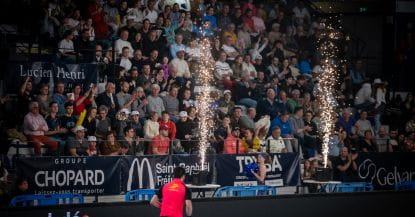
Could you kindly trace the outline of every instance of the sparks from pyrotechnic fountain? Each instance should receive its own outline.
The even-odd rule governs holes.
[[[204,168],[206,160],[206,152],[208,145],[210,136],[212,135],[212,130],[214,129],[213,114],[212,108],[213,100],[211,97],[210,92],[213,82],[213,71],[214,61],[211,52],[211,47],[210,42],[208,38],[202,38],[199,42],[201,55],[200,59],[200,63],[198,73],[198,84],[200,87],[200,91],[197,97],[197,103],[196,107],[198,115],[199,121],[199,152],[200,162],[203,170],[208,168]]]
[[[321,114],[321,126],[320,133],[322,136],[322,152],[324,159],[324,167],[327,167],[329,144],[332,140],[331,139],[335,129],[335,124],[336,116],[335,109],[337,105],[336,97],[335,93],[338,79],[337,69],[339,64],[338,59],[339,48],[336,42],[340,37],[340,33],[329,24],[325,23],[321,24],[322,29],[321,36],[318,42],[318,50],[321,56],[321,64],[322,72],[318,76],[319,82],[317,86],[317,100],[318,98]]]

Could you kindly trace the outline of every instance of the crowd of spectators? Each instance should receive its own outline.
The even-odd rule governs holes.
[[[198,39],[208,37],[211,41],[214,64],[214,90],[211,95],[215,100],[213,115],[217,126],[213,131],[209,151],[217,153],[290,152],[299,152],[304,159],[312,157],[321,152],[319,99],[315,90],[322,70],[319,51],[315,48],[321,36],[324,19],[313,13],[303,1],[275,1],[271,2],[235,1],[230,2],[204,1],[190,11],[184,10],[180,4],[166,5],[164,1],[90,0],[87,5],[77,5],[71,0],[48,0],[41,3],[40,35],[41,43],[47,44],[56,50],[56,61],[64,63],[94,63],[100,65],[99,85],[70,84],[72,90],[67,90],[69,85],[61,82],[53,84],[35,84],[31,78],[25,79],[19,91],[16,109],[18,113],[14,120],[17,125],[13,135],[23,133],[29,143],[33,145],[35,155],[41,155],[42,145],[48,149],[46,155],[134,155],[197,152],[198,118],[197,103],[200,50]],[[361,59],[341,65],[340,82],[336,92],[338,117],[336,132],[330,144],[329,156],[339,156],[342,147],[361,152],[373,151],[380,152],[415,151],[415,121],[413,96],[409,94],[401,106],[400,122],[385,122],[385,111],[389,102],[386,82],[380,79],[368,78]],[[2,98],[2,104],[8,104],[7,98]]]
[[[101,90],[96,86],[85,87],[80,84],[72,84],[72,90],[65,93],[65,83],[55,83],[53,93],[48,84],[33,85],[31,79],[27,78],[21,88],[18,101],[23,134],[34,144],[36,154],[40,154],[42,143],[46,146],[51,154],[85,155],[89,153],[103,154],[111,133],[121,144],[115,143],[113,154],[137,154],[160,153],[152,147],[165,145],[153,144],[152,139],[164,140],[162,130],[167,129],[168,133],[165,137],[172,141],[177,139],[183,141],[175,143],[175,151],[197,152],[197,144],[188,141],[197,139],[196,91],[200,53],[198,37],[209,37],[212,42],[212,53],[215,59],[213,71],[217,93],[212,95],[217,99],[215,116],[218,126],[211,141],[213,151],[229,153],[238,152],[257,152],[267,148],[272,152],[289,152],[296,151],[311,157],[320,150],[319,127],[320,112],[315,90],[321,68],[316,44],[321,35],[320,18],[312,14],[302,1],[265,3],[248,1],[227,3],[214,1],[201,2],[196,11],[182,10],[180,4],[164,5],[164,1],[90,1],[87,7],[79,7],[69,0],[64,1],[47,1],[42,5],[41,40],[56,42],[57,60],[66,63],[82,62],[101,64],[99,81],[106,86]],[[330,156],[337,156],[342,145],[361,151],[413,151],[413,118],[407,117],[406,127],[398,133],[394,126],[382,127],[382,115],[387,104],[385,82],[368,79],[360,59],[352,66],[343,64],[341,75],[342,83],[337,93],[339,113],[337,134],[330,145]],[[413,100],[410,94],[401,107],[408,111],[405,115],[411,114]],[[241,139],[239,148],[226,146],[237,146],[226,137],[236,136]],[[99,142],[91,148],[98,151],[88,152],[87,142]],[[86,117],[79,122],[80,113],[87,109]],[[404,132],[409,134],[403,138],[399,138]],[[135,135],[129,135],[129,129],[133,130]],[[285,140],[268,142],[269,137],[275,140]],[[168,148],[161,153],[168,154]],[[84,129],[74,129],[80,125]],[[144,138],[147,142],[142,142],[139,138]],[[132,141],[124,143],[127,138]]]
[[[60,82],[53,84],[36,84],[32,78],[25,79],[18,93],[17,102],[12,102],[6,96],[1,98],[1,107],[5,112],[16,111],[11,123],[7,123],[7,136],[33,145],[35,155],[68,155],[72,156],[168,154],[173,153],[194,153],[198,151],[198,113],[207,111],[196,111],[199,61],[201,56],[198,40],[202,37],[210,38],[215,63],[212,72],[214,79],[212,95],[215,101],[212,113],[215,124],[210,141],[209,152],[224,154],[266,152],[274,153],[297,152],[306,160],[304,178],[310,178],[321,157],[320,110],[316,89],[318,78],[322,70],[319,51],[315,49],[324,27],[319,23],[325,20],[312,12],[303,1],[282,0],[278,1],[203,1],[189,12],[179,4],[167,5],[161,0],[91,0],[78,6],[71,0],[43,0],[40,12],[40,43],[55,49],[56,61],[63,63],[91,63],[100,65],[98,85],[67,84]],[[329,154],[338,179],[352,178],[356,165],[354,161],[358,152],[415,152],[415,100],[410,92],[404,100],[389,101],[387,83],[378,78],[368,78],[361,58],[341,65],[337,95],[337,115],[336,130],[329,145]],[[399,108],[398,115],[391,120],[385,110],[391,107]],[[1,181],[7,181],[7,171],[1,163]],[[24,191],[26,180],[20,180],[16,191]],[[42,154],[42,146],[48,149]]]

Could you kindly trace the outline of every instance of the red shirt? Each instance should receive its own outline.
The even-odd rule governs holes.
[[[159,120],[159,126],[165,125],[166,126],[169,128],[169,137],[172,141],[173,140],[176,138],[176,126],[174,122],[170,120],[168,122],[164,122],[162,119],[160,122]]]
[[[166,184],[159,189],[157,195],[161,202],[161,209],[160,216],[177,217],[183,217],[183,209],[185,204],[185,200],[191,200],[191,193],[189,189],[185,185],[183,181],[179,178],[174,178],[171,182]]]
[[[237,150],[237,143],[239,147],[239,154],[244,153],[246,153],[245,147],[242,144],[242,140],[239,138],[234,137],[232,134],[229,134],[227,138],[225,139],[224,144],[224,149],[223,153],[226,154],[236,154]]]
[[[161,155],[168,155],[170,143],[170,139],[167,137],[163,137],[163,139],[160,135],[156,135],[158,136],[153,137],[152,141],[148,150],[148,154],[154,154],[152,150],[155,146],[160,154]]]
[[[79,95],[81,96],[77,96],[79,97],[75,99],[74,104],[74,115],[80,115],[81,112],[85,109],[86,109],[87,105],[88,105],[92,104],[91,100],[88,98],[85,99],[82,103],[77,106],[76,105],[77,102],[81,100],[80,99],[84,96]]]

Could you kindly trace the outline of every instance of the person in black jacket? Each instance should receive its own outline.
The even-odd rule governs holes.
[[[97,99],[96,97],[96,102],[98,107],[102,105],[104,105],[108,107],[109,108],[108,115],[111,119],[111,120],[115,120],[115,115],[118,110],[119,110],[119,106],[117,98],[114,93],[115,93],[115,86],[113,82],[107,82],[106,89],[106,91],[98,95]]]
[[[277,100],[276,99],[276,94],[274,89],[272,88],[268,88],[266,94],[266,98],[260,101],[259,102],[257,106],[257,119],[259,119],[263,116],[268,115],[270,116],[270,120],[272,120],[279,115],[281,111],[280,110],[278,104],[279,104]]]
[[[192,122],[189,119],[188,121],[188,116],[186,111],[181,111],[179,114],[180,119],[179,122],[177,122],[176,126],[177,130],[176,134],[176,138],[182,141],[181,144],[183,147],[185,151],[185,152],[190,153],[192,146],[193,143],[190,141],[188,140],[192,140],[192,131],[194,126]]]

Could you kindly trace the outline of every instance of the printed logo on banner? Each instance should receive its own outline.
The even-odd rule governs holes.
[[[266,178],[266,183],[267,185],[276,186],[283,186],[283,180],[280,173],[284,171],[278,159],[278,155],[274,155],[270,157],[272,160],[270,164],[265,164],[266,169],[267,173]],[[243,174],[244,172],[245,165],[252,163],[256,163],[258,161],[257,160],[256,156],[237,156],[234,158],[238,161],[239,169],[239,174]],[[245,175],[240,175],[236,177],[239,180],[248,180],[246,181],[236,181],[234,182],[234,186],[249,186],[258,185],[258,182],[249,180],[248,179]]]
[[[139,158],[135,158],[131,164],[129,171],[128,179],[127,184],[127,191],[131,191],[132,184],[133,182],[134,172],[134,168],[137,167],[137,173],[139,184],[139,188],[143,188],[144,185],[143,181],[143,177],[144,177],[148,178],[149,186],[149,188],[154,189],[155,185],[154,181],[153,174],[150,162],[148,158],[141,158],[141,162],[140,162]],[[144,166],[145,164],[147,168],[146,173],[144,171]]]
[[[366,159],[358,166],[358,172],[359,178],[369,181],[372,183],[376,183],[382,186],[391,186],[403,181],[410,181],[415,176],[415,172],[411,171],[401,171],[397,166],[393,166],[393,170],[388,170],[387,168],[378,166],[376,164],[372,159]]]

